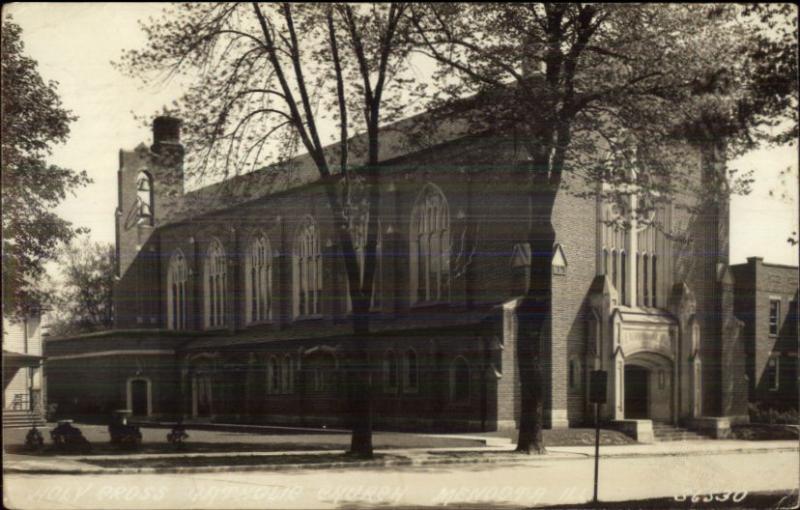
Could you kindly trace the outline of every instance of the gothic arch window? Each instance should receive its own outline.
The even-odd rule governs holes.
[[[227,293],[227,266],[225,253],[221,243],[218,239],[213,239],[208,247],[204,264],[204,291],[205,324],[207,328],[212,328],[224,326],[226,309]]]
[[[307,217],[303,221],[297,231],[293,247],[293,308],[295,317],[316,315],[321,313],[320,297],[322,286],[322,265],[319,236],[317,225],[311,217]]]
[[[417,199],[411,216],[410,235],[410,248],[411,302],[416,303],[446,301],[449,297],[450,275],[450,220],[447,200],[439,188],[429,183],[423,189]]]
[[[403,363],[403,383],[404,391],[409,392],[416,392],[418,389],[418,359],[415,349],[409,348],[405,353]]]
[[[399,377],[399,369],[397,357],[394,351],[390,349],[386,351],[384,356],[383,371],[384,388],[385,392],[395,392],[397,389]]]
[[[650,277],[651,281],[650,290],[650,302],[652,307],[657,307],[658,305],[657,298],[658,294],[657,287],[658,282],[657,278],[658,268],[658,260],[657,255],[653,254],[651,257],[651,266]]]
[[[355,254],[360,273],[360,279],[363,285],[365,266],[367,233],[369,214],[367,213],[350,218],[350,229],[354,245]],[[372,290],[370,301],[370,309],[373,310],[380,308],[381,304],[380,293],[381,295],[382,255],[382,237],[380,219],[376,227],[377,233],[377,237],[375,253],[375,261]],[[352,312],[352,300],[350,294],[350,284],[345,270],[345,290],[346,312]]]
[[[452,363],[450,371],[450,393],[451,401],[455,403],[463,403],[469,401],[470,387],[470,372],[468,363],[464,357],[459,356]]]
[[[186,318],[187,306],[186,302],[187,298],[186,290],[187,286],[187,266],[185,258],[181,250],[176,250],[170,259],[168,268],[167,281],[167,311],[168,329],[175,330],[182,330],[187,328]]]
[[[245,264],[246,285],[245,306],[246,319],[248,323],[265,321],[272,319],[272,257],[270,244],[268,238],[261,233],[253,238],[248,246]]]
[[[642,280],[640,284],[642,291],[643,305],[647,307],[651,306],[651,288],[649,274],[650,276],[650,258],[648,254],[644,254],[641,259],[641,276]]]
[[[337,376],[338,362],[336,357],[333,353],[317,352],[307,357],[303,362],[303,367],[306,379],[306,390],[319,393],[335,391],[338,384]]]
[[[136,179],[137,201],[137,222],[140,224],[153,225],[153,180],[151,175],[146,171],[140,171]]]
[[[618,276],[617,255],[617,250],[612,250],[611,263],[611,279],[614,286],[618,292],[620,292]]]
[[[620,285],[618,289],[621,299],[621,303],[625,305],[629,304],[628,300],[627,291],[627,259],[625,251],[620,251]]]

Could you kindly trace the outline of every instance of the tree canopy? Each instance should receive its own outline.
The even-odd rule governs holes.
[[[443,85],[427,95],[444,113],[460,107],[465,96],[486,97],[484,108],[472,108],[474,123],[520,131],[532,164],[531,173],[543,192],[545,185],[558,186],[566,173],[594,183],[599,181],[636,184],[653,199],[640,204],[652,204],[686,188],[688,179],[678,161],[685,155],[678,142],[699,143],[724,140],[722,160],[730,160],[764,142],[779,142],[797,138],[797,26],[796,11],[790,6],[744,6],[729,4],[575,4],[519,3],[476,4],[456,3],[415,5],[412,13],[417,48],[438,62],[437,78]],[[733,183],[726,191],[745,189],[747,179]],[[778,132],[769,129],[778,125],[784,128]],[[650,212],[641,210],[642,219]]]
[[[54,283],[51,290],[52,310],[48,324],[50,334],[54,336],[63,336],[109,329],[113,328],[113,292],[115,277],[115,251],[113,246],[101,243],[93,243],[81,236],[62,249],[58,256],[63,277],[62,282]]]
[[[69,132],[69,124],[77,118],[62,106],[55,81],[45,82],[39,74],[36,61],[24,55],[20,27],[8,19],[4,19],[2,27],[2,112],[0,124],[2,141],[3,275],[4,313],[24,313],[27,308],[40,306],[45,296],[32,283],[44,273],[43,263],[54,256],[59,243],[67,242],[83,229],[76,228],[53,212],[53,208],[64,199],[69,192],[90,182],[87,174],[47,164],[46,159],[51,153],[53,144],[66,142]]]
[[[667,202],[699,212],[706,207],[725,207],[731,191],[746,191],[750,176],[737,177],[725,167],[727,161],[756,147],[759,142],[782,142],[797,135],[797,20],[794,8],[708,4],[516,3],[415,4],[411,10],[415,48],[438,63],[436,88],[422,91],[441,115],[466,115],[477,130],[497,130],[516,135],[525,151],[517,157],[527,173],[530,210],[529,242],[533,253],[550,253],[556,239],[551,217],[558,192],[565,187],[582,196],[600,196],[618,206],[614,222],[623,228],[654,221],[654,209]],[[531,257],[529,293],[519,306],[521,336],[516,346],[521,389],[519,452],[542,451],[542,359],[551,343],[546,321],[552,314],[551,266],[548,257]],[[689,159],[688,145],[700,150],[705,170],[698,179],[697,160]]]
[[[406,4],[303,4],[254,2],[230,4],[183,4],[169,8],[162,18],[142,25],[149,40],[144,48],[127,51],[118,65],[136,78],[168,79],[178,74],[189,83],[187,93],[170,107],[170,113],[184,121],[187,174],[197,177],[226,178],[263,167],[267,162],[284,161],[304,149],[314,165],[327,200],[348,280],[356,345],[347,355],[348,388],[354,419],[352,453],[372,456],[369,379],[366,345],[378,239],[380,124],[396,119],[401,106],[399,98],[408,48]],[[351,135],[362,134],[359,147],[351,143]],[[335,149],[326,148],[326,142],[334,142]]]

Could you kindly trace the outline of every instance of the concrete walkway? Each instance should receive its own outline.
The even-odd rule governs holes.
[[[124,453],[109,455],[68,455],[53,457],[3,454],[3,472],[33,474],[125,474],[148,473],[192,473],[246,471],[269,471],[293,469],[358,468],[377,468],[389,466],[428,466],[440,464],[523,464],[531,462],[580,460],[594,456],[594,447],[584,446],[548,447],[548,454],[526,456],[513,453],[514,445],[508,444],[479,447],[420,448],[376,450],[380,458],[360,461],[340,458],[341,451],[315,450],[283,452],[267,451],[196,453],[181,452],[148,454]],[[762,453],[800,450],[797,441],[757,441],[706,440],[702,441],[681,441],[647,444],[600,446],[600,458],[609,458],[714,455],[737,453]],[[98,466],[90,462],[115,460],[122,464],[127,460],[132,461],[162,460],[179,464],[182,458],[192,459],[192,466],[136,467],[108,467]],[[198,458],[208,458],[211,466],[196,465]],[[303,462],[293,463],[287,457],[304,456]],[[320,462],[308,462],[308,456],[321,456]],[[269,463],[268,457],[281,457],[281,462]],[[252,462],[254,457],[264,458],[264,463]],[[230,465],[221,464],[220,459],[230,459]],[[248,462],[237,465],[242,459]]]

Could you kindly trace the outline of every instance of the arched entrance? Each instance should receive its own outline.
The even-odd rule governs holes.
[[[625,358],[624,373],[624,419],[647,419],[664,422],[673,422],[672,381],[672,361],[659,354],[651,352],[639,352]]]
[[[650,374],[648,369],[644,367],[636,365],[626,365],[624,377],[625,385],[625,397],[624,406],[626,419],[645,419],[649,418],[649,382]]]
[[[151,384],[149,379],[145,378],[132,378],[128,380],[127,389],[127,406],[131,411],[133,416],[149,416],[152,412]]]

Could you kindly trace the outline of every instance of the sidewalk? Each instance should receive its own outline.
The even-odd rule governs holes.
[[[328,450],[315,450],[286,452],[262,451],[223,453],[181,453],[93,455],[89,456],[74,455],[53,457],[37,457],[21,455],[4,455],[3,465],[5,473],[46,474],[126,474],[149,473],[187,473],[284,470],[291,469],[330,469],[405,466],[426,466],[452,464],[520,464],[586,459],[594,456],[594,448],[586,446],[550,447],[547,454],[526,456],[514,453],[512,444],[497,446],[376,450],[376,458],[369,460],[350,459],[339,452]],[[734,453],[759,453],[776,451],[798,451],[798,441],[742,441],[709,440],[628,445],[600,446],[600,456],[617,458],[636,457],[719,455]],[[119,466],[125,463],[140,464],[140,466]],[[148,462],[158,467],[147,466]]]

